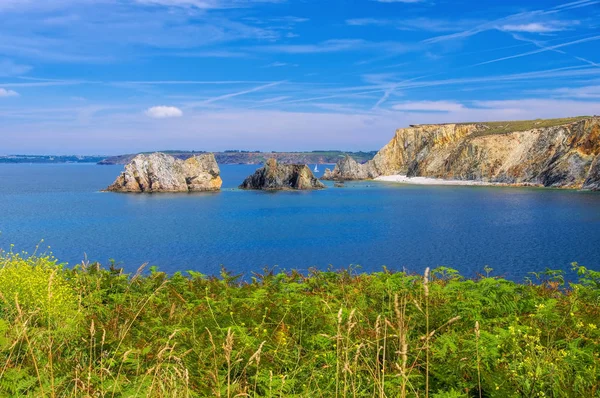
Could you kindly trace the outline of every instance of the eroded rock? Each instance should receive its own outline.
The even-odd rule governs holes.
[[[184,161],[163,153],[154,153],[150,155],[140,154],[136,156],[125,166],[125,170],[119,175],[113,184],[105,190],[115,192],[134,192],[147,193],[170,192],[191,192],[214,191],[220,190],[222,182],[218,165],[213,154],[203,154],[192,157]]]
[[[309,167],[305,165],[295,164],[280,164],[273,158],[267,160],[264,166],[260,168],[253,174],[246,178],[239,188],[242,189],[265,190],[302,190],[321,189],[326,187],[313,174]]]
[[[335,180],[339,181],[348,180],[358,180],[371,179],[375,178],[379,175],[372,165],[372,162],[368,162],[364,164],[357,163],[351,156],[347,155],[344,158],[337,162],[333,171],[326,169],[322,178],[324,180]]]

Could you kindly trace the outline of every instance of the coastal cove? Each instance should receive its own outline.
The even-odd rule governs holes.
[[[233,272],[249,276],[266,266],[280,269],[337,268],[359,265],[361,271],[379,271],[385,266],[391,269],[420,272],[426,267],[446,266],[458,269],[464,276],[473,276],[487,265],[494,269],[494,274],[521,281],[530,272],[547,268],[569,270],[572,261],[593,269],[600,266],[600,193],[567,190],[472,186],[421,186],[372,181],[347,182],[344,188],[334,188],[332,182],[325,182],[328,189],[306,192],[259,192],[238,190],[237,186],[257,168],[252,165],[221,165],[222,192],[186,194],[129,195],[101,192],[122,171],[122,166],[20,164],[0,166],[0,210],[0,248],[31,251],[42,238],[41,251],[48,247],[61,260],[73,265],[86,258],[106,264],[113,259],[130,273],[146,262],[168,272],[192,270],[211,275],[219,274],[221,264]]]

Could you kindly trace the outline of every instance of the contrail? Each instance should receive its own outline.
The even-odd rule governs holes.
[[[510,15],[479,25],[471,29],[460,32],[447,35],[433,37],[422,41],[424,43],[435,43],[448,40],[472,36],[479,33],[497,28],[498,24],[522,17],[557,13],[565,10],[589,6],[600,3],[600,0],[579,0],[556,6],[550,9],[529,11]]]
[[[486,61],[472,65],[473,66],[477,66],[489,64],[506,60],[511,59],[523,57],[557,49],[560,48],[576,44],[588,42],[598,40],[600,39],[600,35],[596,35],[598,36],[594,36],[570,42],[560,44],[548,47],[544,47],[537,50],[531,51],[524,53],[514,55]]]
[[[233,93],[223,95],[211,98],[201,102],[200,105],[209,104],[218,101],[235,97],[255,92],[284,83],[286,81],[279,81],[260,86],[250,89]]]

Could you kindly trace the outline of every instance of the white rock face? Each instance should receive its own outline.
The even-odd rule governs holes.
[[[146,193],[169,192],[195,192],[220,190],[222,184],[219,167],[212,153],[194,156],[184,161],[163,153],[154,153],[149,155],[139,154],[126,165],[125,169],[112,185],[108,186],[107,191],[120,192],[142,192]]]

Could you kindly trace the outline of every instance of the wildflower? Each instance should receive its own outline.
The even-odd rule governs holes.
[[[588,328],[592,330],[598,329],[596,328],[598,327],[594,324],[588,324]]]

